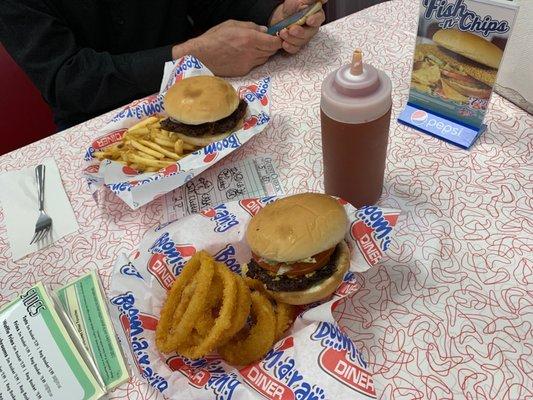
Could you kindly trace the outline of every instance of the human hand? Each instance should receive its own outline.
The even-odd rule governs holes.
[[[174,59],[186,54],[191,54],[201,60],[216,76],[244,76],[253,68],[264,63],[281,48],[282,39],[266,34],[266,28],[251,22],[229,20],[210,29],[200,36],[173,47],[173,55]]]
[[[282,48],[289,53],[293,54],[298,52],[303,46],[309,42],[314,35],[318,32],[319,28],[325,20],[325,15],[323,10],[320,11],[308,17],[304,25],[300,26],[296,25],[284,29],[279,32],[279,37],[283,40],[282,44]],[[272,15],[271,20],[272,25],[290,16],[296,12],[314,3],[317,0],[285,0],[284,3],[276,8]],[[322,0],[323,5],[328,0]]]

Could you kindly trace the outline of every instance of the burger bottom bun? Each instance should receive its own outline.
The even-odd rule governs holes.
[[[221,140],[229,136],[232,132],[229,131],[224,133],[216,135],[193,136],[189,136],[178,132],[173,132],[173,134],[187,143],[197,146],[205,147],[211,143]]]
[[[342,281],[345,274],[349,269],[350,265],[350,251],[345,241],[343,240],[338,245],[340,250],[336,260],[335,259],[336,271],[331,276],[305,290],[297,291],[287,291],[283,292],[277,291],[272,291],[268,290],[269,294],[277,301],[294,305],[303,305],[322,300],[328,297],[338,288]]]

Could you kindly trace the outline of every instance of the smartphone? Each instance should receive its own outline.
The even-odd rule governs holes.
[[[280,31],[293,25],[303,25],[308,17],[316,13],[322,9],[322,1],[317,1],[316,3],[299,11],[285,19],[275,24],[268,28],[267,33],[271,35],[277,35]]]

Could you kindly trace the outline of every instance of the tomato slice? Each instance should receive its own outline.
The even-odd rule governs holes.
[[[441,72],[444,76],[460,81],[468,83],[476,83],[477,81],[473,78],[467,75],[461,74],[461,73],[444,70],[441,70]]]
[[[282,263],[274,264],[270,264],[266,262],[260,257],[253,253],[252,254],[253,258],[260,266],[266,270],[276,274],[282,266],[290,267],[290,271],[284,273],[289,276],[294,277],[301,276],[310,273],[323,267],[328,262],[332,255],[335,249],[335,247],[332,248],[324,251],[313,256],[316,262],[312,263],[299,262],[295,263],[288,264]]]
[[[281,263],[275,264],[271,264],[266,262],[260,257],[254,253],[252,251],[252,257],[256,263],[264,269],[273,273],[276,274],[280,268],[283,264]]]

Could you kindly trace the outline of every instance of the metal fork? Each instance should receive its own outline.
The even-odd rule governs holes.
[[[44,208],[44,202],[45,180],[45,175],[46,169],[44,165],[41,164],[36,167],[35,171],[37,183],[38,193],[39,212],[40,212],[35,228],[35,232],[32,240],[29,245],[36,243],[43,239],[47,235],[50,230],[52,226],[52,220],[50,216],[45,213]]]

